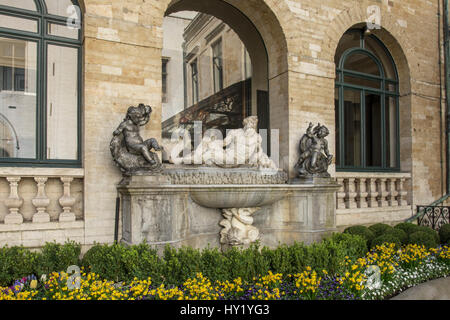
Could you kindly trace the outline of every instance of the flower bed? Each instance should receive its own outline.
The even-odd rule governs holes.
[[[408,245],[399,250],[395,250],[395,244],[383,244],[372,249],[365,257],[352,260],[346,256],[342,273],[333,275],[324,270],[316,271],[308,267],[301,273],[285,275],[269,272],[266,276],[254,277],[252,281],[245,281],[240,278],[223,281],[212,281],[200,273],[178,286],[152,285],[152,279],[141,280],[135,279],[127,283],[104,280],[98,274],[81,272],[81,277],[76,279],[63,272],[50,274],[38,280],[32,276],[16,281],[12,287],[0,288],[0,299],[25,300],[133,300],[137,299],[160,300],[250,300],[254,299],[261,300],[269,299],[282,300],[331,300],[385,299],[408,287],[433,279],[450,275],[450,246],[444,246],[433,250],[419,245]]]

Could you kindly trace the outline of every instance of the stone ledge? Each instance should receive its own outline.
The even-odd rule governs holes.
[[[413,212],[412,208],[409,206],[405,206],[401,207],[372,208],[364,208],[352,209],[344,211],[341,209],[336,211],[336,225],[339,231],[349,226],[358,225],[369,225],[377,223],[386,223],[388,224],[396,222],[402,222],[412,216]]]
[[[334,178],[394,178],[399,179],[401,178],[410,179],[412,175],[411,174],[410,172],[335,172]]]
[[[380,213],[389,213],[393,211],[404,211],[409,210],[412,214],[412,207],[409,205],[405,206],[401,206],[385,207],[365,208],[343,209],[337,209],[336,211],[336,216],[349,214]]]
[[[47,168],[25,167],[0,167],[0,177],[12,176],[27,177],[44,176],[49,177],[53,177],[70,176],[76,178],[84,178],[84,168]]]
[[[64,222],[60,222],[54,221],[56,222],[38,223],[24,223],[17,225],[10,225],[0,224],[0,232],[13,232],[32,231],[55,230],[63,230],[84,229],[85,221]]]

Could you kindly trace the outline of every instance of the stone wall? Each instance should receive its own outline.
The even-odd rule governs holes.
[[[330,129],[330,151],[335,154],[334,86],[335,76],[334,54],[339,41],[346,29],[368,20],[367,6],[376,5],[381,9],[381,30],[374,31],[391,52],[399,71],[401,102],[401,170],[411,174],[411,206],[431,203],[444,193],[445,162],[443,121],[444,103],[441,99],[439,55],[441,55],[438,28],[438,2],[418,0],[330,0],[326,1],[306,0],[225,0],[250,19],[264,40],[269,58],[269,85],[271,109],[271,128],[280,130],[280,150],[283,168],[289,171],[291,178],[295,174],[293,168],[298,156],[298,142],[310,122],[320,122]],[[186,0],[85,0],[83,5],[84,15],[83,118],[84,208],[84,243],[113,242],[116,185],[121,179],[118,169],[114,167],[109,150],[110,135],[122,119],[130,105],[142,102],[154,106],[151,122],[142,133],[144,137],[161,137],[161,71],[162,25],[165,12],[187,9],[202,11],[207,3],[210,11],[224,2],[217,0],[202,1]],[[348,219],[356,224],[360,218],[356,215]],[[330,171],[334,175],[334,165]]]

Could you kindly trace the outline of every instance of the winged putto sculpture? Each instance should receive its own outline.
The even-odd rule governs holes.
[[[163,168],[157,154],[152,151],[161,151],[162,147],[158,143],[156,139],[152,138],[144,141],[139,132],[139,128],[145,125],[149,122],[152,111],[152,107],[140,103],[137,107],[131,106],[127,112],[126,117],[114,132],[110,145],[110,149],[115,163],[121,170],[124,175],[130,175],[139,172],[160,172]]]
[[[299,177],[314,177],[327,178],[331,176],[328,172],[328,168],[332,161],[333,156],[329,152],[327,139],[325,139],[329,134],[329,129],[319,123],[316,127],[312,128],[314,124],[310,123],[306,133],[301,139],[299,148],[300,150],[300,157],[295,167],[297,168]]]

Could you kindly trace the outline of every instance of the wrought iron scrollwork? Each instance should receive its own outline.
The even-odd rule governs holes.
[[[423,215],[418,218],[418,225],[427,226],[435,230],[439,230],[442,225],[450,223],[450,207],[446,206],[417,206],[417,212],[423,211]]]

